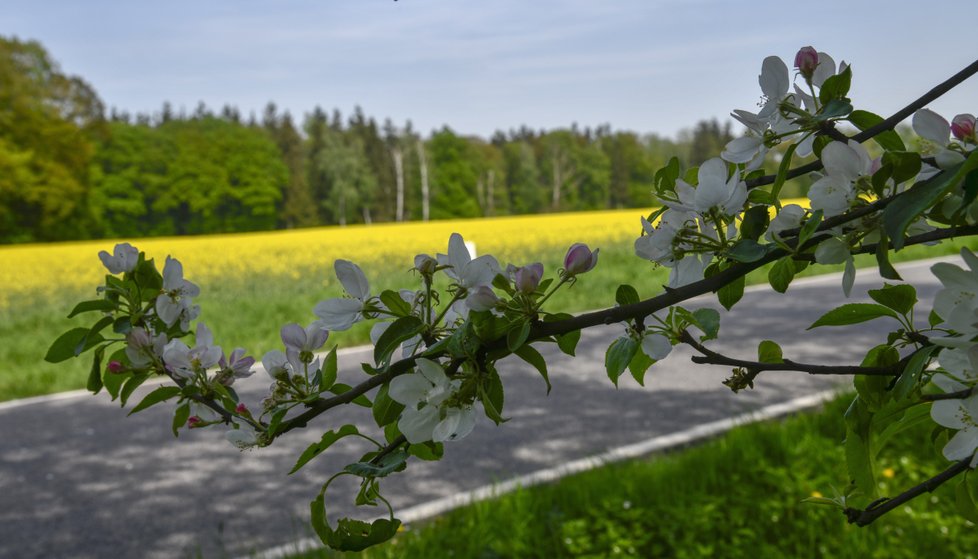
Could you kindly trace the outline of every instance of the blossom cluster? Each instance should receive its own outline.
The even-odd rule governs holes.
[[[809,219],[830,219],[880,198],[897,194],[913,184],[961,162],[976,147],[975,116],[960,113],[950,122],[926,108],[915,112],[912,129],[933,148],[934,162],[906,152],[885,153],[874,158],[863,144],[853,140],[840,139],[834,124],[845,121],[864,126],[863,115],[854,111],[847,96],[852,67],[810,47],[802,47],[794,57],[795,83],[785,62],[775,55],[764,59],[758,80],[763,94],[759,112],[736,110],[731,115],[746,127],[746,134],[729,142],[719,156],[705,161],[694,174],[679,178],[678,167],[671,178],[656,177],[656,193],[664,207],[652,216],[656,219],[641,219],[643,233],[634,243],[635,255],[671,269],[669,287],[679,287],[702,279],[709,266],[719,258],[728,257],[739,241],[760,241],[755,222],[748,232],[741,231],[747,210],[759,206],[767,207],[774,218],[764,223],[763,239],[772,244],[780,243],[783,232],[796,230]],[[749,180],[756,178],[770,148],[791,140],[782,168],[793,156],[817,156],[822,170],[811,173],[808,208],[797,205],[780,206],[777,186],[770,192],[749,192]],[[847,264],[843,288],[848,296],[855,272],[851,252],[854,245],[879,241],[880,220],[866,219],[822,232],[813,259],[820,264]],[[922,216],[909,226],[911,235],[934,229]],[[962,194],[950,200],[959,204]]]

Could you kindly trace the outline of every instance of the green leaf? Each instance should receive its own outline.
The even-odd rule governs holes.
[[[400,344],[416,335],[420,332],[424,325],[417,317],[411,316],[406,316],[397,319],[388,327],[380,337],[377,342],[374,349],[374,357],[375,363],[379,366],[385,365],[389,360],[392,354]]]
[[[917,176],[922,166],[920,154],[916,152],[900,151],[889,151],[884,153],[881,159],[881,164],[890,168],[890,177],[894,182],[898,184],[913,178]]]
[[[813,212],[811,216],[804,223],[799,230],[798,241],[797,247],[799,248],[803,247],[816,232],[823,219],[823,210],[820,209]]]
[[[760,188],[754,188],[748,192],[748,202],[755,204],[760,204],[773,205],[775,201],[770,192],[764,190]]]
[[[382,427],[397,420],[405,406],[393,400],[389,395],[389,385],[385,384],[380,389],[374,399],[372,410],[372,414],[378,427]]]
[[[903,280],[889,260],[889,241],[885,230],[881,228],[879,231],[880,237],[875,254],[880,274],[884,279],[899,280]]]
[[[783,356],[782,349],[776,342],[769,340],[762,340],[758,347],[758,361],[764,363],[783,363]]]
[[[312,444],[302,453],[293,467],[288,473],[290,475],[297,471],[310,461],[318,456],[336,442],[345,437],[359,434],[358,428],[351,424],[346,424],[336,431],[330,430],[323,434],[320,441]]]
[[[746,276],[740,276],[717,290],[718,301],[728,312],[743,296],[746,283]]]
[[[507,344],[507,348],[512,352],[516,352],[519,348],[523,346],[528,338],[530,331],[530,323],[524,319],[515,324],[508,330],[506,338]]]
[[[655,361],[642,351],[636,351],[634,356],[630,362],[628,368],[632,376],[640,386],[644,386],[644,377],[647,371],[655,362]]]
[[[395,315],[401,317],[410,315],[411,311],[411,306],[405,301],[401,297],[397,292],[390,290],[385,290],[379,296],[381,301],[387,308],[391,312]]]
[[[704,335],[700,337],[700,341],[705,341],[715,339],[718,334],[720,326],[720,316],[717,310],[709,308],[701,308],[692,313],[696,326],[702,331]]]
[[[324,544],[337,551],[361,551],[369,547],[377,545],[391,539],[396,534],[401,523],[397,518],[392,520],[381,518],[369,523],[354,519],[345,518],[338,520],[338,525],[335,531],[331,530],[326,533],[327,539],[323,539]],[[322,539],[324,534],[319,534]]]
[[[526,362],[536,368],[543,378],[546,384],[548,395],[552,388],[549,378],[546,361],[540,353],[536,349],[529,345],[523,345],[514,352],[519,357]]]
[[[623,336],[618,338],[611,344],[606,352],[605,360],[605,364],[608,376],[617,388],[618,383],[618,379],[628,366],[634,357],[639,348],[639,343],[632,338]]]
[[[912,285],[904,284],[895,285],[891,284],[884,284],[884,288],[869,290],[868,295],[876,302],[893,310],[902,315],[908,314],[913,308],[917,301],[916,290]]]
[[[118,309],[118,305],[116,302],[104,299],[98,299],[96,300],[84,301],[77,304],[68,316],[67,318],[72,318],[77,315],[86,312],[97,311],[108,312],[113,311]]]
[[[842,117],[848,115],[853,109],[852,104],[842,99],[833,99],[826,104],[819,113],[814,116],[815,121],[821,122],[836,118]]]
[[[344,469],[345,471],[364,478],[376,478],[385,477],[390,474],[404,469],[407,460],[409,456],[408,452],[403,449],[399,449],[388,454],[382,458],[375,464],[367,462],[359,462],[347,465]]]
[[[148,394],[127,415],[131,415],[148,408],[156,404],[180,395],[181,389],[176,386],[161,386]]]
[[[830,104],[834,101],[845,99],[849,91],[851,83],[851,67],[848,67],[838,74],[831,76],[824,81],[820,88],[819,95],[819,100],[823,105]],[[828,112],[829,107],[823,107],[822,113]]]
[[[441,459],[444,454],[444,447],[442,443],[435,443],[431,441],[427,441],[419,444],[412,444],[407,447],[408,453],[413,456],[425,461],[436,461]]]
[[[576,330],[563,335],[557,336],[557,343],[560,350],[564,353],[571,356],[575,356],[576,347],[581,337],[581,330]]]
[[[873,498],[877,495],[877,489],[875,478],[875,462],[870,446],[870,427],[872,415],[857,395],[845,414],[846,428],[845,451],[849,476],[858,488],[868,497]]]
[[[162,287],[162,276],[157,270],[153,259],[146,260],[145,255],[141,255],[139,263],[133,273],[133,278],[141,289],[143,301],[148,301],[157,296]]]
[[[973,523],[978,523],[978,509],[973,499],[966,479],[962,479],[955,487],[955,504],[958,514],[967,520]]]
[[[752,207],[744,212],[740,228],[741,239],[747,240],[758,241],[767,229],[770,221],[769,207],[760,205]],[[792,148],[796,144],[792,144]]]
[[[681,172],[681,165],[677,157],[671,157],[666,166],[659,169],[655,174],[654,178],[657,192],[670,191],[674,191],[676,181],[679,177]]]
[[[748,263],[758,261],[767,255],[769,248],[773,245],[763,245],[751,239],[741,239],[734,244],[726,253],[726,257],[739,262]]]
[[[624,306],[640,302],[640,298],[636,290],[633,286],[626,284],[618,285],[616,292],[615,300],[620,306]]]
[[[780,205],[779,199],[781,190],[787,179],[791,164],[792,159],[798,144],[793,142],[787,149],[781,161],[771,190],[770,197],[772,203]]]
[[[322,365],[320,379],[318,389],[321,391],[329,390],[335,382],[337,377],[338,367],[336,348],[335,345],[327,354]]]
[[[768,273],[768,279],[770,284],[774,290],[780,293],[785,293],[794,277],[795,273],[795,269],[790,257],[786,257],[777,261]]]
[[[189,402],[185,402],[175,408],[172,423],[172,431],[175,437],[179,437],[179,429],[187,423],[190,415],[190,411]]]
[[[44,359],[51,363],[58,363],[77,356],[75,349],[87,339],[89,328],[78,327],[80,328],[74,328],[64,333],[55,340],[50,347],[47,352]]]
[[[876,135],[873,139],[876,143],[886,151],[902,151],[906,149],[905,145],[899,135],[894,130],[887,130]],[[849,114],[848,120],[861,131],[868,129],[884,121],[882,117],[870,112],[862,110],[856,110]]]
[[[500,377],[494,367],[490,367],[488,373],[487,381],[485,385],[479,384],[479,394],[487,417],[498,425],[508,420],[502,417],[504,402],[504,388]]]
[[[853,383],[861,400],[869,410],[875,412],[883,408],[889,398],[888,387],[892,380],[891,376],[869,375],[854,375]],[[898,363],[901,358],[896,348],[888,344],[880,344],[870,349],[860,364],[863,367],[889,367]]]
[[[865,322],[876,318],[885,317],[897,318],[897,314],[892,310],[882,305],[866,303],[849,303],[829,311],[823,315],[810,326],[807,328],[808,330],[822,326],[838,326],[847,325]]]
[[[884,209],[883,216],[884,229],[891,240],[893,248],[899,250],[904,246],[904,237],[906,230],[912,222],[946,193],[959,184],[967,174],[978,167],[978,150],[971,153],[965,161],[950,168],[933,177],[915,184],[909,189],[895,199]]]
[[[125,372],[123,373],[108,373],[103,376],[103,383],[104,387],[111,397],[113,401],[118,398],[123,385],[127,381],[135,375],[131,372]]]
[[[135,373],[124,383],[119,393],[121,406],[125,406],[133,392],[147,380],[151,376],[147,373]]]
[[[921,375],[929,361],[931,356],[938,348],[934,346],[925,346],[914,353],[908,361],[903,371],[892,389],[894,397],[899,400],[906,398],[918,387]]]
[[[340,395],[349,392],[352,388],[351,386],[343,383],[335,383],[330,390],[333,394]],[[369,399],[363,394],[361,394],[351,401],[351,403],[364,407],[370,408],[372,405]]]

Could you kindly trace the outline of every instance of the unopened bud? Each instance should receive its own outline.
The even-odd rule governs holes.
[[[244,403],[240,403],[235,407],[235,412],[240,415],[250,415],[250,412],[247,407]]]
[[[512,272],[514,284],[517,290],[525,294],[532,294],[538,287],[542,278],[543,272],[543,265],[540,263],[535,263],[523,267],[517,268]]]
[[[424,275],[432,275],[436,270],[438,263],[436,259],[426,254],[420,254],[415,257],[414,261],[415,269]]]
[[[800,74],[808,81],[810,81],[819,63],[819,56],[817,51],[811,46],[807,46],[801,48],[796,55],[794,63]]]
[[[951,126],[951,131],[955,138],[962,141],[975,141],[976,127],[976,116],[969,114],[959,114],[952,119]]]
[[[567,277],[572,277],[589,271],[594,268],[597,263],[599,249],[596,249],[592,252],[587,245],[580,243],[574,243],[568,250],[565,256],[564,263],[564,275]]]
[[[187,421],[187,428],[193,429],[199,427],[203,420],[197,416],[190,416]]]
[[[118,374],[126,372],[127,368],[124,364],[119,361],[115,360],[110,360],[107,365],[107,370],[111,373]]]

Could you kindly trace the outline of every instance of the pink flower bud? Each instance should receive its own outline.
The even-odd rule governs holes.
[[[111,360],[107,365],[107,370],[111,373],[117,374],[126,372],[127,368],[124,364],[115,360]]]
[[[247,407],[244,403],[240,403],[235,407],[235,412],[240,415],[248,415],[251,413],[250,412]]]
[[[794,63],[800,74],[807,80],[811,79],[819,62],[819,56],[817,51],[811,46],[807,46],[801,48],[796,55]]]
[[[959,114],[952,119],[951,126],[951,131],[955,138],[962,141],[968,140],[975,141],[976,125],[976,116],[969,114]]]
[[[580,243],[574,243],[568,250],[565,256],[564,263],[564,275],[567,277],[572,277],[589,271],[594,268],[597,263],[599,249],[596,249],[592,252],[587,245]]]
[[[543,275],[543,267],[542,263],[535,263],[523,267],[517,268],[512,272],[512,277],[517,290],[525,294],[530,294],[534,292],[539,285]]]
[[[201,418],[197,416],[190,416],[187,421],[187,427],[191,429],[199,427],[202,422]]]

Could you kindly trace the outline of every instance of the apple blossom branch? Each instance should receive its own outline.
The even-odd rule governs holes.
[[[978,72],[978,60],[976,60],[963,69],[881,122],[845,139],[861,142],[868,140],[881,133],[892,129],[915,112],[948,92]],[[788,171],[787,178],[791,179],[822,168],[822,160],[816,160],[810,163],[795,168]],[[777,175],[767,175],[746,181],[748,190],[749,189],[771,184],[777,179]]]
[[[955,463],[944,471],[920,484],[913,487],[891,499],[881,499],[871,504],[864,510],[845,508],[845,514],[849,523],[862,527],[869,525],[880,517],[906,503],[925,493],[932,492],[942,484],[971,469],[969,464],[970,458]]]
[[[591,327],[642,318],[668,307],[697,296],[712,292],[752,271],[789,254],[779,249],[756,262],[735,265],[709,278],[675,289],[669,289],[661,295],[633,304],[583,314],[560,321],[537,323],[532,327],[528,341],[534,341]],[[417,356],[396,361],[386,370],[353,387],[350,391],[329,398],[317,400],[309,404],[306,411],[281,423],[276,436],[297,428],[306,427],[309,421],[336,406],[349,403],[358,397],[388,382],[396,376],[412,371]],[[905,238],[905,247],[964,235],[978,234],[978,225],[939,229]],[[879,248],[877,244],[862,247],[854,253],[872,253]],[[489,351],[505,347],[505,340],[488,344],[485,349]],[[818,238],[812,238],[809,243],[818,242]],[[858,212],[860,218],[866,213]]]
[[[759,260],[749,263],[738,263],[710,277],[676,289],[667,289],[664,294],[637,303],[585,314],[567,320],[533,324],[528,340],[533,341],[590,327],[644,317],[693,297],[712,292],[758,268],[789,255],[787,251],[780,249],[772,251]],[[345,393],[312,402],[305,412],[282,423],[278,432],[283,433],[295,428],[306,426],[309,420],[338,405],[349,403],[361,395],[388,382],[396,376],[408,372],[414,366],[414,357],[395,362],[384,372],[374,376]],[[890,129],[918,109],[947,92],[978,71],[978,59],[967,67],[880,123],[852,137],[853,140],[864,141]],[[825,220],[819,226],[817,231],[822,232],[881,210],[904,192]],[[906,245],[975,232],[972,226],[939,230],[907,239]],[[817,161],[790,171],[789,176],[793,177],[821,167],[821,163]],[[776,176],[767,176],[748,182],[750,188],[773,182]],[[487,344],[486,349],[498,349],[503,346],[502,340]],[[787,238],[798,235],[799,229],[782,232]],[[821,237],[817,235],[807,241],[805,248],[819,241]],[[878,250],[867,246],[858,250],[867,252]]]

